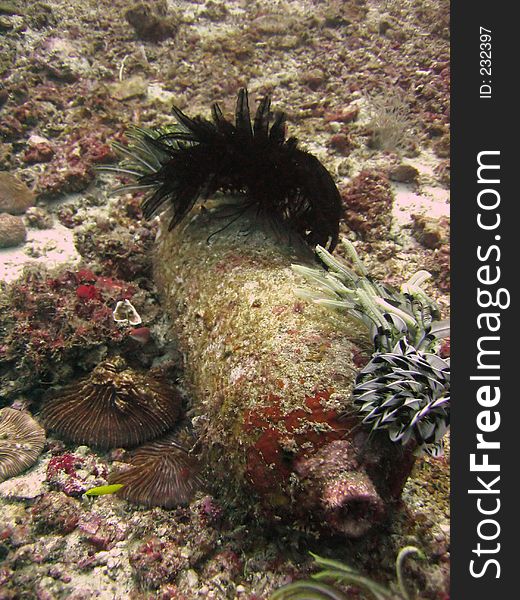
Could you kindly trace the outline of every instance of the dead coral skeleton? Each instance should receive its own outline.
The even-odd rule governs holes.
[[[42,413],[42,417],[47,427],[67,439],[79,444],[92,445],[101,448],[132,447],[156,438],[171,428],[176,422],[180,412],[181,400],[179,395],[172,387],[148,374],[128,368],[124,360],[119,357],[99,364],[88,377],[65,387],[45,403]]]
[[[113,312],[114,321],[119,323],[133,325],[137,325],[141,324],[142,320],[135,308],[128,299],[127,299],[117,302],[116,306]]]
[[[21,473],[33,465],[42,451],[45,443],[45,430],[27,413],[7,407],[0,410],[0,481],[13,477]]]

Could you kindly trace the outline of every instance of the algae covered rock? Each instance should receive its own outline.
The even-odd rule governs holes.
[[[18,246],[24,243],[26,239],[27,233],[24,223],[21,217],[4,213],[0,215],[0,248],[6,248]]]
[[[178,23],[174,14],[168,14],[166,2],[159,1],[150,3],[136,3],[126,10],[125,15],[125,19],[134,29],[138,38],[144,40],[155,42],[161,41],[175,36],[178,28]]]
[[[35,198],[34,194],[26,185],[8,172],[2,171],[0,174],[0,213],[5,212],[15,215],[24,213],[26,209],[34,204]]]

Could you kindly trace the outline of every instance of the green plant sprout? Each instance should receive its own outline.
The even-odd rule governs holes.
[[[424,559],[424,554],[417,548],[413,546],[406,546],[400,550],[397,556],[395,565],[396,575],[396,583],[389,588],[384,587],[368,577],[364,576],[351,567],[339,561],[324,558],[310,552],[316,563],[322,570],[311,576],[310,580],[298,581],[284,586],[277,590],[271,595],[270,600],[348,600],[348,594],[327,582],[331,582],[345,586],[353,586],[363,591],[366,598],[373,598],[377,600],[413,600],[405,587],[403,575],[403,564],[406,557],[415,553],[419,558]]]

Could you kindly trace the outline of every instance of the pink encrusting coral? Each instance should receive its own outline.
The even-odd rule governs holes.
[[[390,217],[393,200],[392,191],[387,176],[378,171],[364,170],[340,190],[345,211],[343,216],[350,230],[355,231],[363,240],[373,240],[380,239],[388,226]]]
[[[47,466],[46,477],[46,481],[52,489],[58,490],[71,497],[80,497],[90,488],[101,484],[107,476],[107,468],[104,462],[92,453],[83,454],[67,452],[66,453],[55,456],[50,460]]]

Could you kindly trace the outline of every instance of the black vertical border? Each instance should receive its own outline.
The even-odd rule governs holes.
[[[516,377],[520,377],[520,364],[515,353],[515,341],[520,337],[515,312],[518,305],[514,288],[515,275],[520,272],[519,184],[520,163],[517,159],[520,129],[518,114],[520,104],[517,91],[520,30],[507,2],[453,0],[451,8],[452,58],[452,163],[451,167],[452,261],[452,429],[451,433],[452,517],[452,544],[451,548],[452,586],[451,600],[486,600],[518,597],[518,579],[520,575],[520,550],[515,542],[519,531],[520,494],[516,482],[520,483],[520,394],[515,388]],[[478,336],[477,315],[490,309],[479,309],[477,302],[477,270],[483,263],[477,259],[477,246],[487,247],[495,242],[500,245],[500,261],[490,263],[500,266],[501,278],[497,287],[507,288],[511,294],[511,307],[501,311],[500,350],[501,401],[495,410],[500,412],[501,425],[497,433],[488,437],[501,442],[500,451],[490,452],[490,461],[499,461],[500,465],[500,511],[493,517],[500,523],[500,536],[494,541],[480,540],[477,531],[479,522],[487,517],[479,513],[476,502],[479,496],[468,494],[468,490],[478,488],[477,475],[488,481],[492,475],[470,472],[470,454],[476,452],[477,414],[482,409],[475,400],[479,384],[469,379],[475,374]],[[501,227],[492,232],[481,231],[477,224],[477,196],[482,187],[477,184],[477,154],[487,150],[500,150],[500,184],[495,186],[500,194]],[[479,88],[485,78],[480,71],[480,26],[492,31],[492,98],[479,98]],[[491,563],[480,578],[470,575],[470,561],[476,558],[475,571],[482,571],[486,558],[494,558],[500,563],[500,577],[496,579],[497,567]],[[484,549],[495,549],[500,542],[500,551],[478,556],[474,552],[479,542]],[[486,500],[496,496],[482,495]]]

